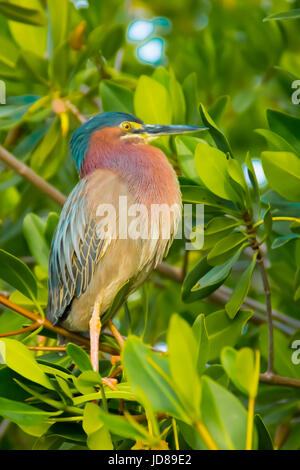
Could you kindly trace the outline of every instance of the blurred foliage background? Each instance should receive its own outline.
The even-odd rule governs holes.
[[[0,4],[0,77],[6,88],[6,103],[0,105],[0,144],[66,196],[79,180],[67,145],[71,134],[87,117],[102,111],[121,111],[133,113],[148,123],[206,124],[211,131],[204,141],[196,138],[161,139],[157,144],[164,150],[180,177],[185,202],[203,202],[203,190],[212,203],[205,207],[205,220],[215,238],[200,251],[190,252],[188,271],[196,269],[182,286],[158,272],[122,308],[116,320],[123,334],[142,337],[143,343],[129,341],[123,358],[130,384],[124,379],[123,394],[111,399],[108,416],[98,415],[90,398],[77,403],[88,403],[78,421],[55,421],[51,402],[41,399],[43,387],[58,394],[63,403],[74,406],[74,397],[89,395],[100,387],[95,377],[86,378],[88,385],[76,382],[76,374],[88,372],[88,368],[71,348],[66,355],[37,353],[35,364],[44,365],[43,374],[56,377],[49,364],[62,373],[54,388],[39,377],[23,374],[14,362],[0,369],[0,442],[3,449],[52,448],[68,449],[85,448],[165,448],[197,449],[209,447],[205,435],[190,419],[195,410],[186,408],[187,390],[181,390],[179,413],[166,400],[160,403],[146,373],[141,384],[132,369],[136,356],[146,355],[144,343],[169,350],[169,365],[164,365],[173,378],[173,392],[184,375],[174,352],[173,334],[181,348],[183,364],[197,355],[196,349],[202,343],[201,353],[210,365],[202,384],[201,405],[196,398],[193,406],[202,410],[199,420],[209,430],[220,448],[245,448],[247,401],[256,398],[253,447],[295,449],[300,448],[299,389],[289,385],[260,384],[257,395],[257,357],[252,349],[260,350],[262,372],[268,363],[265,293],[259,271],[249,264],[250,242],[234,265],[227,264],[246,239],[228,240],[226,256],[217,252],[211,266],[225,266],[227,275],[213,272],[217,279],[206,281],[207,290],[192,294],[197,280],[210,272],[199,263],[214,245],[245,221],[246,214],[264,230],[258,232],[270,281],[275,319],[275,373],[293,379],[300,379],[300,367],[291,362],[292,344],[299,337],[300,259],[299,253],[300,181],[299,159],[300,114],[298,105],[292,101],[293,81],[300,79],[299,0],[175,0],[171,1],[97,0],[2,0]],[[0,158],[0,286],[2,295],[27,310],[41,312],[47,304],[47,269],[50,244],[60,210],[59,204],[3,163]],[[205,163],[198,155],[201,149],[209,162],[215,161],[214,147],[227,154],[232,152],[238,165],[228,171],[235,182],[235,197],[219,191],[213,175],[201,178]],[[151,425],[146,433],[128,423],[119,437],[117,431],[119,424],[110,417],[118,414],[118,399],[127,399],[129,390],[135,393],[136,407],[129,399],[127,411],[136,414],[145,409]],[[39,422],[23,420],[26,410],[9,410],[3,397],[21,403],[25,398],[44,413]],[[11,310],[4,309],[0,314],[0,334],[24,328],[24,318]],[[21,345],[20,358],[27,357],[22,345],[56,345],[55,338],[38,336],[34,333],[13,336]],[[175,240],[167,260],[174,267],[182,267],[184,256],[184,242]],[[229,302],[232,292],[238,291],[231,315],[220,309]],[[268,16],[292,10],[293,17],[264,21]],[[275,155],[260,156],[267,150],[284,153],[281,164],[274,164]],[[201,380],[197,377],[190,381],[190,400],[197,392]],[[287,221],[272,221],[272,217],[295,217],[294,227]],[[178,329],[184,331],[192,349],[182,344]],[[79,367],[72,377],[66,376],[73,361]],[[239,417],[237,426],[225,412],[225,408]],[[239,309],[247,294],[250,300],[246,306],[251,312]],[[154,414],[158,411],[170,414],[158,422]],[[202,339],[193,343],[192,335],[202,330]],[[220,295],[206,298],[226,282]],[[18,388],[13,380],[22,377],[23,388]],[[243,383],[241,364],[249,373]],[[27,295],[30,282],[36,291],[34,295]],[[205,357],[205,336],[211,352]],[[228,226],[228,215],[239,222]],[[198,364],[198,374],[203,377],[203,364]],[[107,371],[107,360],[104,356],[102,372]],[[245,271],[244,284],[237,283]],[[245,355],[237,358],[240,347]]]

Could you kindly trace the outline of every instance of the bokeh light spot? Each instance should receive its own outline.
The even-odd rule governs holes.
[[[128,28],[127,33],[127,38],[131,41],[142,41],[144,40],[152,34],[154,30],[154,25],[152,21],[142,20],[137,20],[133,22],[132,22]]]
[[[152,64],[156,64],[160,62],[163,56],[164,50],[164,42],[162,38],[153,38],[137,48],[137,55],[140,60],[147,63]]]

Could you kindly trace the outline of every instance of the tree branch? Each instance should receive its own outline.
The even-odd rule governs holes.
[[[261,374],[260,375],[260,382],[273,385],[289,386],[297,388],[300,388],[300,380],[281,376],[271,373],[265,372],[267,373]]]
[[[0,146],[0,158],[5,164],[11,168],[17,173],[27,180],[40,190],[47,195],[61,206],[66,202],[66,196],[59,191],[36,173],[28,166],[19,160],[12,154],[5,149],[4,147]]]
[[[244,219],[247,229],[247,234],[252,238],[251,245],[252,250],[258,254],[256,260],[260,271],[266,302],[267,319],[268,327],[268,339],[269,343],[268,350],[268,364],[267,371],[268,375],[273,374],[274,358],[274,343],[273,324],[273,320],[271,298],[271,291],[269,281],[266,272],[264,261],[264,257],[260,249],[259,244],[257,240],[252,218],[247,211],[244,215]]]
[[[90,342],[88,338],[84,337],[77,333],[68,330],[58,325],[54,325],[48,320],[15,304],[9,300],[2,296],[0,296],[0,304],[1,304],[10,309],[29,319],[35,323],[37,327],[42,326],[50,331],[76,342],[77,342],[88,347],[90,346]],[[104,344],[100,344],[100,350],[107,353],[114,355],[118,355],[120,351],[116,349]]]

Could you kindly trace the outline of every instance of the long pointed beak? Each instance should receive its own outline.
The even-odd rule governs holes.
[[[182,125],[149,125],[145,124],[140,128],[134,130],[134,134],[146,134],[148,137],[153,138],[161,136],[172,135],[178,134],[191,133],[208,130],[208,128],[200,126]]]

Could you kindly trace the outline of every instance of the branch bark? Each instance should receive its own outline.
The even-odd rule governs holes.
[[[61,206],[65,203],[67,197],[46,181],[36,173],[28,166],[19,160],[12,154],[6,150],[3,146],[0,146],[0,160],[4,162],[7,166],[13,169],[13,170],[31,183],[45,194],[47,195]]]
[[[15,304],[9,300],[2,296],[0,296],[0,303],[6,307],[16,312],[35,323],[37,327],[42,326],[47,329],[72,341],[77,342],[88,347],[90,346],[90,342],[88,338],[84,337],[77,333],[68,330],[58,325],[54,325],[48,320]],[[100,350],[107,353],[114,355],[118,355],[120,351],[116,349],[101,343],[100,346]]]

